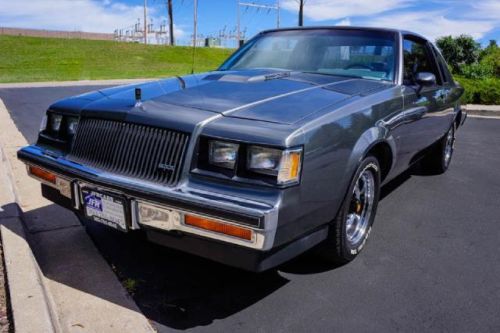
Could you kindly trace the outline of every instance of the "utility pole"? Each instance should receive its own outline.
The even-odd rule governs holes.
[[[144,0],[144,33],[144,44],[147,44],[147,0]]]
[[[191,74],[194,74],[195,60],[196,45],[197,35],[197,19],[198,1],[196,0],[194,0],[194,5],[193,3],[194,8],[193,13],[194,18],[193,39],[192,58],[192,63]]]
[[[196,47],[197,33],[197,19],[198,1],[196,0],[194,0],[194,25],[193,42],[193,47]]]
[[[173,11],[172,0],[168,0],[168,8],[169,26],[169,30],[170,44],[172,47],[175,43],[174,36],[174,30],[173,15]]]
[[[276,6],[277,8],[277,28],[280,28],[280,0],[277,0]]]
[[[237,5],[237,46],[241,45],[240,44],[241,37],[240,18],[240,7],[241,5],[240,0],[238,0]]]
[[[304,0],[299,0],[299,19],[298,24],[301,28],[303,25],[303,14],[304,4]]]

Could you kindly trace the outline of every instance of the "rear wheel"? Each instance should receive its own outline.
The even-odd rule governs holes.
[[[331,224],[328,238],[319,248],[320,254],[330,261],[340,264],[346,263],[354,259],[360,252],[363,248],[370,233],[375,216],[378,204],[380,189],[380,168],[378,160],[374,157],[368,156],[362,162],[357,170],[351,183],[347,194],[337,216]]]
[[[422,162],[423,167],[425,172],[432,174],[440,174],[445,173],[448,169],[451,162],[454,150],[455,136],[455,125],[452,126],[443,138],[438,141],[431,149],[431,150],[425,157]]]

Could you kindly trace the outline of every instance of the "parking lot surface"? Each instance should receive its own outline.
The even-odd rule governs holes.
[[[450,170],[442,176],[428,176],[408,172],[385,186],[373,231],[363,253],[353,262],[341,267],[333,267],[316,260],[312,254],[306,254],[274,270],[261,274],[249,273],[145,242],[140,234],[124,234],[94,223],[87,223],[88,232],[98,248],[131,293],[138,306],[160,331],[187,329],[195,331],[261,331],[266,332],[293,331],[401,331],[496,332],[500,330],[500,120],[469,118],[465,126],[458,131],[456,149]],[[59,87],[55,88],[32,88],[0,89],[0,95],[17,126],[30,143],[35,140],[41,117],[50,103],[56,99],[95,89],[93,87]]]

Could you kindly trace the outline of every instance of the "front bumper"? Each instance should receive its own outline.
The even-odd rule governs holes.
[[[71,185],[71,194],[62,195],[59,190],[43,184],[43,195],[49,199],[76,212],[79,216],[83,217],[82,199],[80,197],[80,184],[90,184],[96,188],[115,193],[125,198],[129,205],[128,229],[143,229],[151,241],[227,264],[254,271],[262,271],[285,261],[317,244],[325,238],[327,227],[320,228],[278,247],[274,244],[278,223],[279,203],[267,202],[240,197],[236,195],[232,196],[190,186],[188,182],[181,183],[177,186],[170,188],[142,182],[89,168],[62,158],[35,145],[22,148],[18,153],[18,158],[27,164],[46,169],[69,181]],[[249,242],[192,228],[175,228],[171,230],[156,229],[139,224],[135,203],[139,201],[148,202],[173,208],[183,212],[191,212],[198,215],[230,222],[251,229],[257,236],[254,241]]]
[[[182,212],[190,212],[204,217],[225,220],[252,229],[258,236],[259,242],[246,243],[217,235],[212,238],[264,251],[272,248],[277,224],[278,207],[261,202],[222,195],[217,193],[200,190],[182,184],[176,187],[168,188],[149,183],[140,182],[133,179],[122,177],[86,167],[63,158],[57,157],[38,146],[32,145],[21,149],[18,153],[18,158],[27,164],[37,166],[50,171],[69,181],[71,185],[71,197],[73,209],[77,210],[81,209],[80,184],[87,184],[101,190],[114,193],[125,198],[130,205],[129,229],[141,229],[140,225],[135,212],[135,205],[138,201],[147,202],[176,209]],[[211,235],[193,228],[189,232],[211,238]]]

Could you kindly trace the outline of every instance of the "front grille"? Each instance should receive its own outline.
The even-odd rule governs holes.
[[[170,130],[108,120],[84,118],[79,122],[77,131],[71,151],[67,158],[72,161],[98,169],[121,175],[140,179],[169,186],[175,186],[179,179],[183,160],[190,135]]]

